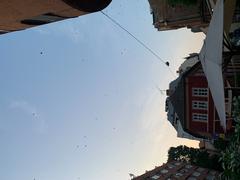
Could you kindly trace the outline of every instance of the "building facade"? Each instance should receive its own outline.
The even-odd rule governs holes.
[[[187,163],[175,161],[171,161],[150,171],[146,171],[146,173],[140,176],[132,178],[134,179],[132,180],[178,180],[176,179],[183,180],[214,180],[218,178],[219,174],[217,171],[199,167]]]
[[[111,0],[52,0],[48,1],[32,0],[26,0],[22,1],[16,0],[2,0],[0,3],[0,34],[2,34],[10,32],[17,31],[36,26],[54,22],[70,18],[76,17],[101,10],[108,6]]]
[[[191,67],[191,68],[184,72],[172,83],[170,85],[167,101],[168,106],[172,106],[172,109],[167,108],[168,114],[168,119],[178,132],[178,136],[180,137],[199,140],[204,139],[212,139],[216,137],[227,133],[233,131],[234,126],[234,122],[232,117],[234,96],[235,97],[240,95],[240,55],[235,55],[231,57],[231,62],[227,61],[229,60],[227,53],[225,56],[225,61],[226,63],[224,67],[223,73],[225,88],[225,103],[227,123],[227,130],[225,133],[220,124],[220,120],[214,104],[210,90],[209,91],[207,80],[202,69],[200,61]]]
[[[149,0],[150,7],[151,9],[151,13],[153,17],[153,23],[154,27],[158,29],[159,31],[170,30],[186,27],[191,29],[194,32],[200,32],[202,27],[203,28],[204,28],[208,26],[211,17],[209,11],[206,1],[200,0],[196,0],[196,3],[190,6],[178,3],[176,4],[171,3],[169,0]]]

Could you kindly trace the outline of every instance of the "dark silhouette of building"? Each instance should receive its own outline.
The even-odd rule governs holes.
[[[151,13],[153,17],[153,23],[154,27],[158,29],[159,31],[170,30],[186,27],[191,29],[194,32],[200,32],[202,27],[203,28],[204,28],[208,26],[211,17],[209,13],[209,9],[207,5],[205,0],[196,0],[196,3],[193,5],[186,5],[178,3],[177,4],[173,4],[168,0],[148,0],[151,8]]]
[[[40,0],[26,0],[22,1],[18,0],[1,0],[0,5],[0,34],[21,30],[32,27],[62,20],[77,17],[86,14],[102,10],[103,9],[108,6],[111,0],[48,0],[44,1]]]

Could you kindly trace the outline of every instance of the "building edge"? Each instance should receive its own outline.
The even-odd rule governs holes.
[[[70,6],[81,11],[88,12],[90,13],[100,11],[107,7],[111,2],[113,0],[76,0],[78,1],[74,0],[63,0],[63,2],[64,2]]]

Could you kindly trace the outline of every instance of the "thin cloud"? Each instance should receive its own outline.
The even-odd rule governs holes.
[[[37,27],[39,28],[34,29],[34,31],[42,35],[47,35],[51,34],[50,31],[45,28],[41,27]]]
[[[85,23],[82,19],[80,22],[78,18],[70,21],[58,22],[60,23],[56,24],[56,28],[55,26],[53,30],[52,26],[51,29],[55,35],[57,33],[63,36],[65,36],[71,40],[72,42],[77,43],[82,41],[86,38],[86,34],[83,32],[83,28],[81,28]]]
[[[18,109],[23,111],[28,114],[36,113],[36,108],[28,103],[29,102],[23,101],[14,101],[10,103],[10,108],[13,109]]]

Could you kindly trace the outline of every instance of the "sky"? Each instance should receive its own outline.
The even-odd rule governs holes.
[[[98,12],[77,18],[0,36],[0,82],[1,86],[0,101],[0,179],[7,180],[100,180],[130,180],[129,173],[139,175],[167,161],[167,151],[169,147],[184,144],[191,146],[197,146],[197,142],[177,138],[175,130],[167,120],[165,111],[165,94],[160,92],[158,88],[166,90],[170,81],[174,79],[177,74],[173,75],[163,63],[144,48],[125,32],[100,13]],[[104,11],[116,20],[147,45],[165,61],[169,61],[171,69],[174,73],[187,55],[193,52],[199,52],[204,36],[200,33],[195,34],[186,29],[162,32],[157,31],[153,26],[148,1],[132,0],[113,1]]]

